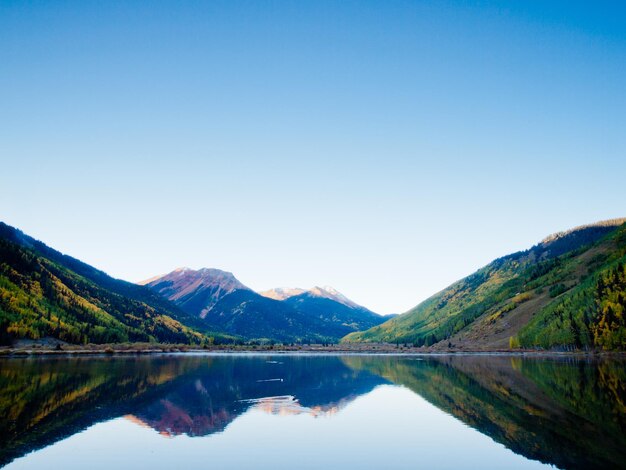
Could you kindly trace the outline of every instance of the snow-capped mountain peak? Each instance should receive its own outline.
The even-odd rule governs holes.
[[[322,286],[324,287],[315,286],[307,291],[312,294],[317,296],[331,299],[336,301],[349,307],[354,308],[359,307],[359,305],[349,299],[344,295],[334,288],[330,286]]]
[[[307,290],[299,288],[279,287],[260,292],[259,293],[260,295],[276,300],[283,300],[303,293]]]
[[[330,286],[315,286],[315,287],[308,289],[283,287],[275,288],[260,292],[258,293],[265,297],[271,298],[275,300],[283,300],[306,293],[318,297],[327,298],[335,301],[352,308],[356,308],[360,306],[349,299],[344,295],[334,288]]]

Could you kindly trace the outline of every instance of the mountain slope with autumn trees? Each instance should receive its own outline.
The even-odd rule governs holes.
[[[93,343],[146,342],[201,344],[216,338],[229,339],[218,334],[207,335],[202,329],[202,325],[170,302],[157,295],[145,287],[113,278],[89,265],[55,250],[10,226],[0,222],[0,343],[8,344],[17,339],[37,339],[51,337],[70,343]]]
[[[344,342],[387,342],[408,343],[440,349],[492,350],[525,348],[542,349],[567,349],[626,350],[626,219],[615,219],[576,228],[552,235],[530,249],[499,258],[472,274],[431,297],[409,311],[367,331],[350,334],[344,338]]]

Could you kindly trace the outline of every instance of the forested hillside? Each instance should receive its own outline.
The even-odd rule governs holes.
[[[103,272],[48,247],[44,244],[5,224],[0,223],[0,340],[4,345],[21,338],[35,339],[51,337],[71,343],[155,342],[188,343],[198,344],[211,340],[207,336],[182,323],[193,325],[194,320],[169,302],[144,287],[111,278]]]
[[[500,258],[428,299],[410,311],[370,330],[349,335],[343,340],[351,342],[399,342],[443,348],[477,349],[540,348],[588,348],[612,350],[626,350],[626,323],[624,319],[625,300],[626,226],[623,218],[580,227],[550,236],[530,249]]]

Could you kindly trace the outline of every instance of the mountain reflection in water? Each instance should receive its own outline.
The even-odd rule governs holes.
[[[519,356],[438,356],[434,357],[333,355],[162,355],[158,356],[0,359],[0,436],[0,465],[4,465],[31,451],[43,448],[100,422],[123,416],[134,423],[151,428],[164,436],[206,436],[221,432],[246,411],[255,410],[279,416],[305,415],[331,419],[356,398],[384,384],[404,386],[436,407],[524,457],[564,468],[617,468],[626,466],[626,371],[622,360],[588,360],[573,358],[523,358]]]

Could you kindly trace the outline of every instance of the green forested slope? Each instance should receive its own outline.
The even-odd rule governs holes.
[[[193,324],[193,320],[173,305],[143,287],[115,279],[88,265],[58,252],[5,224],[0,223],[0,343],[7,344],[18,338],[38,339],[44,337],[53,337],[71,343],[102,343],[134,341],[200,343],[209,340],[205,335],[181,323]]]
[[[592,347],[605,350],[626,350],[626,320],[624,316],[626,308],[626,233],[623,229],[618,238],[621,247],[579,285],[566,292],[536,314],[512,341],[513,344],[525,347],[540,347],[549,348],[565,345],[579,348]]]
[[[507,337],[507,347],[574,348],[590,348],[616,350],[626,349],[626,340],[624,315],[625,301],[626,226],[623,218],[582,227],[549,237],[531,249],[500,258],[423,302],[409,312],[369,330],[348,335],[344,340],[348,342],[406,342],[429,346],[437,343],[453,347],[459,342],[470,348],[474,345],[487,346],[497,344],[497,338]]]
[[[361,307],[353,308],[330,299],[319,297],[306,293],[280,301],[262,296],[250,290],[238,289],[219,300],[203,319],[210,329],[225,332],[251,340],[272,340],[290,343],[334,343],[350,332],[368,328],[382,322],[384,318]]]

